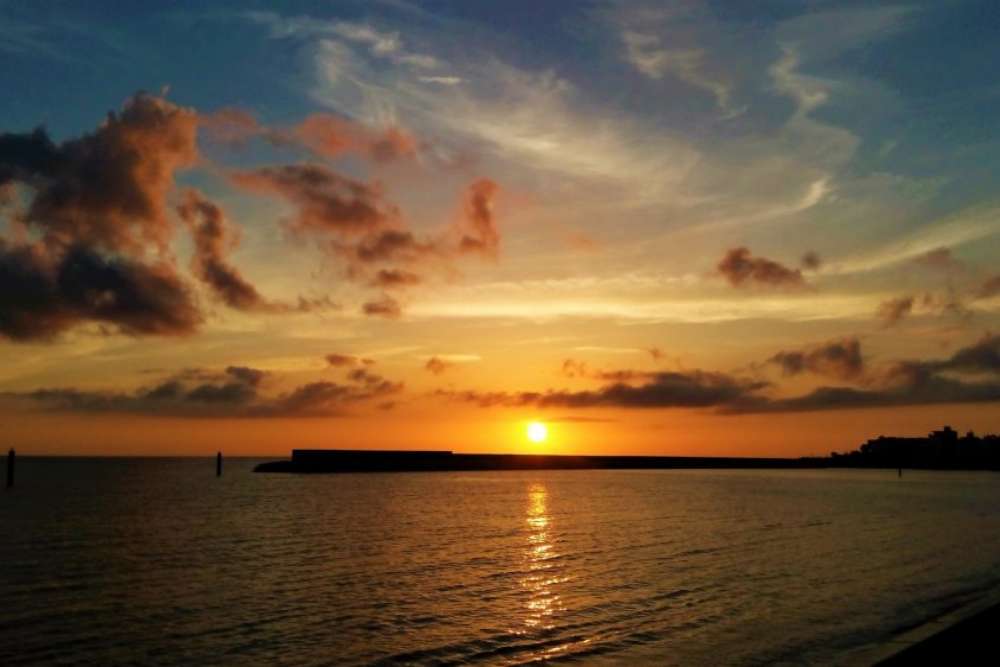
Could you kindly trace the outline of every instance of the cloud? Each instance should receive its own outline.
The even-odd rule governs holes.
[[[912,312],[914,301],[913,296],[905,296],[886,300],[880,303],[877,309],[877,317],[883,321],[884,326],[891,327],[907,316]]]
[[[434,356],[427,360],[424,369],[435,375],[440,375],[454,366],[454,364],[443,360],[436,356]]]
[[[110,325],[123,333],[174,335],[192,333],[203,320],[185,282],[179,277],[168,250],[175,226],[167,211],[167,198],[174,185],[174,172],[194,165],[198,157],[196,142],[197,114],[172,102],[141,92],[128,99],[120,112],[111,112],[95,131],[56,145],[42,128],[23,134],[0,133],[0,189],[17,185],[24,194],[24,209],[15,216],[25,232],[17,235],[17,241],[0,240],[0,334],[14,340],[48,339],[86,322]],[[155,251],[160,259],[149,261],[150,250]]]
[[[956,259],[949,248],[945,247],[938,247],[914,258],[914,262],[925,267],[946,272],[963,268],[962,263]]]
[[[954,371],[977,374],[986,373],[1000,373],[1000,335],[987,334],[974,344],[958,350],[948,359],[938,362],[928,362],[928,367],[934,370]]]
[[[246,19],[268,27],[272,38],[279,39],[300,39],[313,37],[336,38],[367,47],[369,56],[377,60],[384,60],[419,71],[438,69],[443,65],[438,59],[430,55],[408,50],[398,32],[384,30],[368,24],[346,21],[334,21],[315,19],[308,17],[284,17],[272,12],[262,11],[250,11],[243,14]]]
[[[730,282],[730,284],[737,287],[752,283],[770,286],[802,287],[805,283],[800,270],[792,269],[770,259],[752,256],[749,249],[745,247],[737,247],[727,251],[722,260],[717,265],[718,272]]]
[[[974,344],[961,348],[947,358],[939,360],[904,360],[891,363],[881,377],[881,387],[870,389],[858,389],[846,387],[820,387],[803,396],[780,399],[768,399],[754,398],[744,403],[728,406],[725,411],[738,412],[774,412],[807,411],[871,407],[960,403],[1000,402],[1000,335],[986,335]],[[970,381],[954,377],[955,373],[963,375],[989,376],[985,381]]]
[[[179,373],[157,384],[130,392],[90,391],[71,388],[41,389],[29,392],[8,392],[2,395],[7,400],[27,401],[47,411],[79,413],[115,413],[202,418],[248,418],[308,416],[339,416],[352,405],[388,398],[401,392],[404,386],[360,369],[350,375],[348,383],[320,382],[307,383],[277,394],[265,395],[260,392],[268,373],[249,367],[231,366],[220,373],[201,369]]]
[[[476,404],[482,407],[503,406],[567,407],[572,408],[612,407],[637,408],[709,407],[733,404],[767,385],[763,382],[738,379],[719,372],[692,371],[687,373],[671,372],[648,374],[652,379],[640,385],[633,385],[617,382],[595,390],[584,391],[551,390],[544,392],[464,392],[442,391],[437,394],[452,399]]]
[[[411,134],[402,128],[391,126],[380,132],[373,131],[357,123],[328,114],[319,113],[310,115],[298,125],[289,130],[286,134],[317,154],[329,157],[336,157],[346,153],[356,153],[364,155],[378,162],[388,162],[403,158],[411,158],[417,154],[418,142]]]
[[[195,275],[209,286],[212,290],[226,305],[239,310],[259,310],[267,304],[254,287],[227,260],[227,253],[238,243],[238,237],[227,221],[221,208],[193,189],[186,192],[184,201],[177,208],[179,216],[188,225],[194,241],[195,253],[192,262],[192,269]]]
[[[419,76],[418,80],[425,83],[433,83],[448,86],[460,85],[463,81],[462,77],[453,76]]]
[[[362,306],[362,313],[368,316],[376,316],[391,319],[395,319],[400,317],[402,313],[401,306],[398,301],[385,294],[382,298],[374,301],[365,302]]]
[[[16,341],[49,339],[80,323],[93,322],[113,325],[122,332],[134,335],[152,334],[177,335],[192,333],[201,321],[201,316],[187,288],[169,263],[144,264],[124,258],[106,258],[84,245],[74,245],[55,256],[39,245],[11,246],[0,240],[0,335]]]
[[[438,252],[438,248],[433,241],[417,239],[412,232],[398,229],[388,229],[367,235],[355,244],[336,243],[332,245],[336,251],[352,260],[364,263],[397,262],[413,263],[428,255]]]
[[[468,187],[464,209],[466,229],[459,242],[459,251],[464,252],[476,252],[492,258],[497,255],[500,239],[493,213],[493,204],[499,188],[495,182],[489,179],[479,179]]]
[[[421,283],[422,279],[419,275],[408,271],[395,269],[381,269],[376,274],[374,278],[371,282],[371,286],[389,289],[413,286]]]
[[[291,164],[237,172],[231,176],[234,183],[250,191],[274,194],[298,206],[297,215],[289,221],[289,227],[294,233],[315,232],[356,234],[382,226],[398,216],[398,209],[384,201],[382,194],[378,188],[339,174],[321,164]]]
[[[804,269],[814,271],[819,269],[822,265],[822,260],[818,253],[814,251],[808,251],[801,257],[801,264]]]
[[[346,367],[363,365],[368,366],[375,364],[375,360],[368,358],[364,358],[353,355],[335,353],[327,354],[325,358],[329,365],[333,367]]]
[[[196,140],[197,113],[146,93],[138,93],[126,101],[120,113],[111,112],[95,132],[56,145],[42,128],[26,134],[0,134],[0,185],[12,182],[21,183],[31,191],[30,200],[22,216],[24,223],[40,232],[46,245],[52,247],[84,244],[107,251],[138,253],[150,246],[162,251],[167,247],[172,233],[172,226],[166,213],[166,198],[173,185],[175,171],[195,165],[198,155]]]
[[[999,294],[1000,294],[1000,274],[997,274],[984,281],[975,293],[976,298],[981,299],[990,298]]]
[[[720,109],[730,108],[731,84],[720,75],[709,74],[705,50],[697,48],[678,49],[674,48],[664,48],[659,36],[645,32],[626,30],[621,34],[625,47],[625,60],[637,70],[649,78],[658,80],[669,74],[712,95]]]
[[[806,372],[832,377],[841,380],[855,380],[861,377],[865,369],[864,361],[861,353],[860,342],[857,338],[846,338],[841,340],[828,342],[801,350],[780,351],[768,359],[769,363],[779,365],[785,375],[796,375]]]
[[[440,390],[435,395],[484,407],[560,407],[583,408],[610,407],[637,409],[677,408],[710,408],[722,414],[813,411],[871,407],[1000,401],[1000,335],[987,335],[975,343],[960,349],[946,359],[925,361],[903,360],[890,363],[884,372],[865,380],[872,388],[821,386],[801,396],[775,397],[768,395],[771,383],[718,372],[701,370],[653,373],[623,370],[592,373],[568,359],[570,372],[611,381],[595,390],[577,391],[550,389],[546,391],[494,392]],[[843,380],[859,379],[865,370],[856,339],[843,339],[811,348],[801,354],[780,352],[770,359],[797,374],[807,370]],[[987,380],[974,382],[954,378],[954,374],[988,376]]]
[[[586,377],[590,374],[588,368],[585,362],[572,359],[566,359],[562,362],[561,373],[566,376],[571,378],[578,377]]]

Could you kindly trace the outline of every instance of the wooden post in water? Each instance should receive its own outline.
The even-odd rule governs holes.
[[[221,451],[218,451],[216,459],[216,476],[221,478],[222,470],[222,455]]]
[[[7,462],[6,487],[11,488],[14,483],[15,461],[16,454],[14,448],[11,448],[8,453]]]

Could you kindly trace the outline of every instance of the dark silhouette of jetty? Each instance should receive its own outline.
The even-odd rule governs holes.
[[[290,460],[261,463],[254,468],[255,472],[319,473],[453,471],[495,471],[561,469],[569,470],[592,469],[806,469],[829,468],[888,468],[901,470],[905,468],[975,470],[1000,470],[1000,436],[977,437],[971,432],[961,438],[949,425],[922,438],[880,436],[865,443],[858,450],[844,454],[834,452],[828,457],[775,458],[648,456],[597,456],[498,454],[466,454],[443,450],[388,450],[294,449]]]
[[[790,468],[821,467],[803,459],[770,458],[674,457],[652,456],[580,456],[558,455],[484,454],[465,454],[448,451],[366,450],[296,450],[292,451],[291,460],[262,463],[255,467],[256,472],[327,473],[348,472],[483,471],[538,470],[543,469],[657,469],[714,468],[726,469],[743,468]]]

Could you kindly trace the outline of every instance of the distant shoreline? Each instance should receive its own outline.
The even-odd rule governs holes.
[[[654,456],[590,456],[530,454],[467,454],[448,451],[296,449],[289,460],[271,461],[259,464],[254,468],[254,472],[312,474],[321,473],[485,471],[554,470],[697,469],[811,469],[858,468],[897,469],[894,465],[848,465],[835,459],[817,458],[712,457]]]

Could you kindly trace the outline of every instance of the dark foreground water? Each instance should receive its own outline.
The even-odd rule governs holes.
[[[519,664],[546,658],[604,663],[699,664],[842,663],[899,631],[985,594],[1000,582],[1000,474],[935,473],[862,471],[569,471],[298,476],[250,474],[253,461],[229,461],[220,480],[210,460],[22,459],[16,488],[0,495],[0,664],[158,664],[181,665],[415,663]]]

